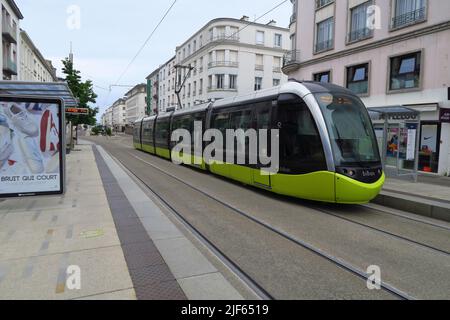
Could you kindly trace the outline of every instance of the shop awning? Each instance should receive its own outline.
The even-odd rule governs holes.
[[[402,120],[406,120],[415,119],[419,117],[420,111],[405,107],[401,105],[393,105],[395,106],[375,107],[368,108],[368,110],[372,120],[395,119]]]
[[[32,82],[10,81],[0,81],[0,94],[7,95],[18,95],[22,96],[27,95],[58,98],[64,99],[65,107],[78,107],[78,101],[74,96],[66,82],[58,82],[54,83],[44,82]]]

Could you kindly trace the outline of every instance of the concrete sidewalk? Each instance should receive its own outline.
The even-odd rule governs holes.
[[[388,178],[380,195],[372,202],[379,204],[401,210],[406,211],[420,215],[446,221],[450,221],[450,185],[447,185],[447,178],[437,177],[433,179],[432,177],[426,177],[418,180],[427,182],[419,182],[415,183],[409,180],[392,178]]]
[[[67,156],[67,192],[65,196],[13,199],[0,202],[0,299],[68,299],[85,298],[110,299],[136,299],[135,293],[100,176],[90,146],[78,146],[79,151],[75,151]],[[81,272],[81,290],[68,290],[66,286],[66,272],[68,267],[73,265],[78,266]]]
[[[242,297],[217,269],[209,261],[160,210],[116,163],[103,150],[95,151],[93,145],[78,145],[77,150],[67,156],[67,192],[65,196],[13,199],[0,201],[0,299],[145,299],[242,299]],[[78,266],[81,272],[81,289],[70,290],[66,284],[68,266]]]

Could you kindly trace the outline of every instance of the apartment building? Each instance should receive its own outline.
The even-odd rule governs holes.
[[[176,108],[178,104],[176,95],[175,90],[175,73],[175,56],[174,56],[158,68],[159,72],[159,88],[158,97],[159,101],[158,105],[159,109],[159,112],[165,112],[169,108]]]
[[[45,82],[57,82],[56,70],[53,66],[51,61],[45,59],[41,53],[34,44],[28,34],[24,30],[20,30],[20,65],[19,80],[22,81]]]
[[[176,85],[180,85],[185,75],[189,74],[181,93],[181,100],[183,108],[189,108],[199,103],[229,97],[279,85],[286,82],[287,78],[281,71],[283,55],[290,49],[289,34],[289,29],[276,26],[276,22],[272,20],[267,24],[254,23],[250,22],[248,17],[244,16],[240,19],[226,18],[215,19],[209,22],[182,44],[176,48],[176,65],[183,68],[178,68]]]
[[[2,66],[2,80],[17,80],[20,72],[20,67],[18,58],[19,56],[19,40],[20,36],[19,29],[20,20],[24,18],[16,4],[13,0],[1,0],[2,13],[1,18],[2,44],[0,56],[0,62]]]
[[[112,111],[112,117],[111,122],[112,120],[111,126],[115,132],[124,132],[126,124],[126,100],[122,98],[116,101],[111,107]]]
[[[146,101],[147,97],[147,84],[139,84],[126,93],[125,98],[125,108],[126,106],[125,114],[126,112],[125,121],[125,125],[133,125],[136,120],[145,116],[146,114],[146,109],[147,105]]]
[[[113,108],[111,105],[105,112],[104,126],[111,128],[113,127]]]
[[[430,0],[327,0],[307,1],[291,0],[294,8],[290,26],[292,49],[283,59],[283,71],[291,78],[330,82],[346,87],[359,95],[367,107],[377,107],[402,105],[420,112],[419,170],[431,173],[445,174],[450,172],[450,125],[448,116],[450,105],[450,67],[449,63],[450,45],[450,1]],[[389,136],[397,150],[402,133],[394,124],[389,130]],[[397,153],[387,154],[388,163],[397,161],[392,157],[401,156]]]
[[[154,114],[158,114],[159,110],[159,76],[160,70],[159,68],[154,71],[146,78],[147,80],[147,114],[151,115]]]

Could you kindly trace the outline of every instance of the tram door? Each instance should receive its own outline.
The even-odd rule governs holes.
[[[271,121],[271,117],[272,101],[258,103],[255,111],[256,129],[258,133],[258,155],[268,156],[270,153],[270,143],[271,139],[270,137]],[[254,174],[253,175],[254,184],[260,186],[267,188],[271,188],[271,182],[270,175],[261,174],[261,168],[263,167],[258,156],[258,163],[257,170],[253,170]],[[261,143],[259,131],[263,129],[266,129],[268,133],[267,142],[267,148],[262,148]]]

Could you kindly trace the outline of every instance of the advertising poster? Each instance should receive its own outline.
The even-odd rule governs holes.
[[[0,97],[0,197],[11,197],[50,194],[61,194],[63,190],[63,158],[62,151],[64,147],[63,141],[61,112],[62,108],[62,102],[57,100],[22,98]]]

